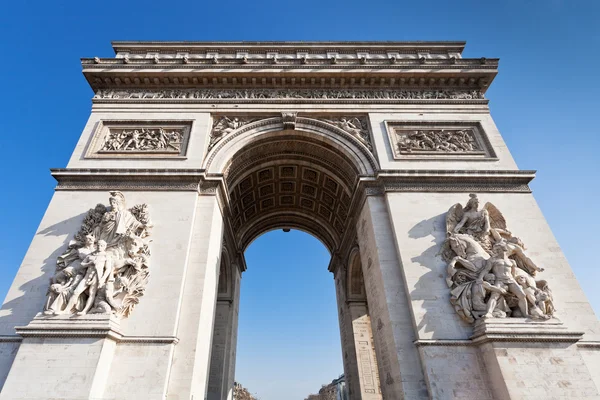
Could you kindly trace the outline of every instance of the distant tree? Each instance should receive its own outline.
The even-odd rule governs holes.
[[[261,400],[256,397],[255,397],[244,387],[240,384],[236,382],[234,385],[233,399],[236,400]]]

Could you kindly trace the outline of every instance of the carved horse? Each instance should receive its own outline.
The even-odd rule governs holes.
[[[452,233],[447,239],[451,249],[458,255],[452,258],[447,267],[447,273],[446,282],[450,288],[453,284],[452,277],[458,272],[456,268],[457,263],[462,267],[473,273],[473,275],[479,272],[485,265],[490,256],[477,241],[467,234],[456,234]]]

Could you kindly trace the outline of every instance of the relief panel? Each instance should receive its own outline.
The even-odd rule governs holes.
[[[97,127],[86,153],[86,158],[178,158],[185,159],[190,133],[191,121],[102,121]]]
[[[394,160],[497,160],[496,155],[480,123],[473,122],[449,122],[415,121],[408,122],[394,121],[385,121],[386,129],[392,149]]]

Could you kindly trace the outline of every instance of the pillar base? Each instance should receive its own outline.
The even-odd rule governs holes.
[[[546,342],[550,341],[561,342],[574,343],[582,339],[584,332],[570,331],[559,319],[555,318],[548,320],[539,320],[527,318],[487,318],[477,320],[474,325],[473,334],[470,339],[476,344],[480,344],[491,341],[498,341],[502,342],[513,341],[527,341]]]
[[[477,321],[474,327],[474,333],[471,338],[473,343],[478,346],[488,374],[489,383],[494,399],[503,400],[555,398],[584,399],[600,399],[599,393],[592,379],[592,373],[588,370],[576,343],[583,338],[583,333],[569,330],[560,320],[554,318],[546,321],[533,320],[522,318],[507,318],[501,319],[492,318]]]
[[[50,392],[52,397],[64,399],[83,399],[102,398],[109,374],[117,342],[122,338],[118,319],[110,315],[87,315],[83,316],[61,315],[46,316],[39,313],[28,325],[15,328],[17,334],[23,337],[16,356],[0,396],[0,400],[9,399],[47,399]]]

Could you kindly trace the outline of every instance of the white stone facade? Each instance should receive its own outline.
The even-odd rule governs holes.
[[[243,252],[251,241],[270,228],[297,228],[317,236],[332,253],[330,268],[336,282],[344,368],[351,399],[600,399],[600,325],[528,187],[535,172],[519,170],[492,119],[484,94],[497,72],[497,59],[463,59],[460,55],[465,43],[165,43],[117,42],[115,58],[83,59],[84,74],[95,92],[91,114],[66,168],[53,170],[58,186],[0,312],[0,399],[231,399],[234,379],[240,284],[245,267]],[[467,200],[470,192],[499,209],[514,233],[526,244],[527,255],[545,270],[538,275],[551,287],[556,313],[552,319],[486,318],[470,324],[462,320],[452,307],[446,280],[447,264],[439,254],[447,237],[446,220],[449,207]],[[108,314],[42,315],[50,280],[56,272],[56,258],[65,252],[90,208],[106,202],[108,191],[121,191],[129,205],[147,203],[152,217],[150,277],[140,301],[127,319]]]

